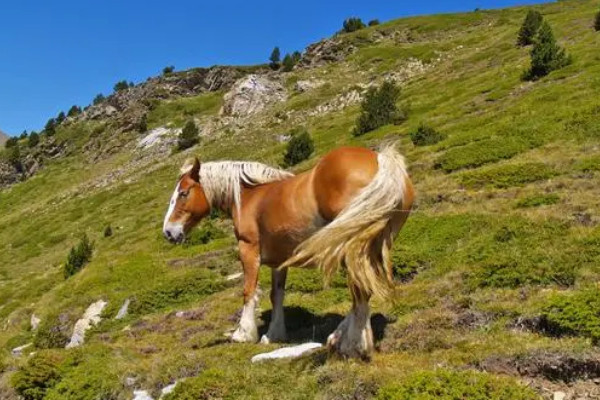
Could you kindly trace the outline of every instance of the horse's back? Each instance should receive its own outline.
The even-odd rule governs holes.
[[[324,156],[314,169],[312,173],[312,187],[319,210],[320,215],[326,220],[331,221],[339,214],[359,191],[370,183],[378,170],[377,153],[369,149],[358,147],[343,147],[332,151]]]

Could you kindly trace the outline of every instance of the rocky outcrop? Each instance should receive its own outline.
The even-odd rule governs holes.
[[[312,90],[321,86],[325,83],[324,82],[320,80],[300,80],[295,83],[294,87],[294,91],[299,93],[303,93]]]
[[[86,331],[90,329],[94,325],[100,322],[101,318],[100,316],[103,310],[108,303],[102,300],[99,300],[88,307],[81,319],[76,322],[70,342],[66,345],[66,349],[80,346],[84,343]]]
[[[322,66],[328,63],[344,61],[343,60],[356,51],[357,47],[351,44],[345,42],[340,38],[325,39],[307,47],[298,64],[298,67],[312,68]]]
[[[230,116],[243,117],[255,114],[263,110],[269,105],[278,102],[285,101],[287,97],[286,91],[280,81],[271,77],[264,75],[251,74],[237,81],[228,93],[224,96],[224,104],[221,111],[221,115]]]

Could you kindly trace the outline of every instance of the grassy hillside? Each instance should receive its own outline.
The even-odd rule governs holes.
[[[135,388],[158,394],[167,385],[184,378],[170,398],[408,399],[417,393],[439,393],[451,387],[474,398],[523,399],[550,397],[554,390],[582,393],[599,392],[592,380],[600,376],[597,345],[600,340],[600,200],[600,36],[592,27],[597,1],[572,1],[536,6],[552,26],[560,44],[573,56],[572,64],[537,81],[524,83],[520,78],[529,64],[528,48],[516,47],[516,35],[527,9],[521,8],[401,19],[340,36],[342,45],[358,47],[345,61],[282,74],[288,89],[301,80],[321,80],[325,85],[288,97],[233,131],[224,129],[191,150],[143,163],[129,146],[100,161],[83,152],[51,163],[33,178],[0,192],[0,398],[16,399],[14,388],[30,388],[38,399],[130,399]],[[241,304],[241,284],[224,278],[240,269],[229,222],[218,218],[203,223],[191,244],[173,247],[161,237],[162,220],[180,163],[192,153],[204,160],[250,159],[278,165],[284,149],[277,136],[299,125],[305,125],[315,140],[316,154],[295,170],[309,169],[324,152],[344,144],[375,146],[384,139],[395,138],[408,161],[418,195],[417,207],[396,242],[393,257],[399,287],[393,304],[374,303],[374,322],[378,351],[370,363],[329,359],[322,353],[295,361],[249,364],[250,357],[279,345],[230,344],[222,334],[234,327]],[[317,270],[292,270],[288,279],[286,321],[292,342],[323,341],[350,308],[350,298],[342,281],[324,289]],[[404,75],[400,105],[409,109],[406,123],[386,126],[356,139],[350,134],[359,111],[358,104],[327,113],[311,112],[372,81],[380,82],[391,74]],[[223,92],[160,103],[147,118],[150,128],[170,123],[179,127],[190,115],[205,121],[218,114]],[[103,321],[89,333],[84,347],[62,350],[75,322],[93,301],[108,300]],[[95,242],[93,261],[77,274],[65,280],[62,269],[68,253],[84,232]],[[446,135],[435,145],[414,147],[408,135],[424,122]],[[60,130],[56,135],[83,145],[95,137],[95,124]],[[266,328],[270,314],[268,269],[261,272],[261,327]],[[12,357],[10,349],[34,341],[33,356]],[[114,317],[124,300],[131,299],[130,315],[118,322]],[[35,333],[29,325],[32,312],[43,321]],[[112,237],[102,236],[107,224],[114,228]],[[217,237],[205,243],[206,231]]]

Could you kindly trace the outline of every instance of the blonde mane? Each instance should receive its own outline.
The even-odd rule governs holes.
[[[239,212],[241,205],[241,184],[252,187],[271,182],[283,180],[294,175],[289,172],[271,167],[261,163],[256,162],[234,161],[221,161],[219,162],[210,162],[201,164],[200,173],[200,183],[211,206],[226,210],[230,209],[234,205]]]

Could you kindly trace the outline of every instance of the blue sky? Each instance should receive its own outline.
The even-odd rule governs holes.
[[[0,130],[16,135],[24,130],[40,130],[48,119],[75,104],[85,106],[98,93],[109,94],[115,82],[123,79],[139,82],[159,73],[165,65],[173,65],[178,69],[217,64],[252,64],[265,62],[274,46],[278,45],[284,52],[304,49],[309,44],[330,35],[340,28],[342,20],[350,16],[360,16],[365,22],[376,17],[382,21],[410,15],[472,10],[476,8],[495,8],[539,2],[535,0],[464,0],[460,2],[427,0],[409,2],[397,0],[326,1],[322,0],[282,1],[207,1],[104,0],[100,1],[80,0],[47,1],[1,0],[0,8]]]

